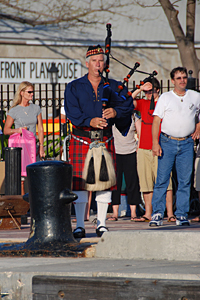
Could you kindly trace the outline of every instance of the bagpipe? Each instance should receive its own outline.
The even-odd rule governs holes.
[[[111,101],[113,92],[118,96],[117,98],[119,102],[124,102],[130,97],[131,97],[134,90],[128,92],[126,87],[131,76],[136,72],[140,72],[149,76],[140,82],[140,86],[154,77],[158,73],[155,71],[149,73],[137,70],[141,63],[136,62],[132,68],[131,68],[112,56],[111,53],[111,38],[112,34],[111,29],[111,24],[107,24],[106,27],[107,31],[107,35],[105,41],[105,47],[106,63],[103,72],[105,72],[105,77],[99,70],[99,74],[102,79],[104,84],[103,89],[103,94],[101,99],[102,103],[102,110],[106,109],[109,105]],[[115,170],[111,155],[107,150],[104,142],[102,141],[95,141],[91,143],[87,154],[83,171],[83,177],[85,184],[85,189],[89,191],[99,191],[103,190],[108,189],[116,184],[116,179]],[[110,57],[126,67],[130,70],[126,77],[124,78],[123,82],[119,84],[116,91],[113,91],[110,86],[108,76],[109,72],[109,67]],[[153,92],[152,94],[152,103],[154,104]],[[122,94],[123,89],[127,92]],[[137,89],[139,86],[136,86]],[[115,99],[116,102],[116,96]]]
[[[109,64],[110,58],[111,58],[124,66],[130,70],[126,77],[124,79],[121,85],[120,83],[115,93],[120,96],[120,94],[127,84],[131,76],[136,72],[148,75],[144,80],[140,81],[140,84],[135,86],[137,87],[132,90],[127,92],[125,96],[121,96],[125,100],[130,97],[131,97],[133,92],[138,88],[145,83],[149,81],[152,82],[152,89],[154,90],[153,80],[152,79],[158,74],[155,70],[151,73],[146,72],[139,70],[136,68],[140,67],[140,63],[136,62],[133,68],[130,67],[116,58],[111,54],[111,35],[112,37],[111,28],[111,24],[107,24],[106,26],[107,30],[107,36],[105,40],[105,49],[106,61],[106,65],[104,70],[106,74],[106,78],[104,78],[102,73],[100,72],[99,71],[100,75],[104,82],[104,87],[102,101],[103,108],[107,107],[108,104],[110,99],[111,91],[109,91],[109,84],[108,75],[110,71],[109,68]],[[154,109],[154,96],[152,92],[151,105],[153,108],[150,109]]]

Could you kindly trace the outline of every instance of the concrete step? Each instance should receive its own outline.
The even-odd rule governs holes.
[[[191,231],[187,230],[179,231],[165,230],[161,230],[158,228],[153,230],[121,231],[105,232],[98,243],[95,247],[95,258],[129,259],[160,260],[181,261],[200,261],[200,231]]]

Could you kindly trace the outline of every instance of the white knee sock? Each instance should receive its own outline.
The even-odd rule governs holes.
[[[104,226],[105,228],[105,222],[107,214],[108,207],[108,203],[112,202],[111,201],[111,192],[109,191],[100,191],[96,192],[96,199],[95,199],[97,202],[97,228],[101,227],[99,226]],[[101,228],[100,231],[108,231],[104,228]]]
[[[108,203],[105,203],[97,202],[97,228],[101,227],[100,226],[104,226],[104,228],[106,224],[105,224],[107,213],[108,207]],[[106,229],[102,228],[99,230],[102,231],[107,231]]]
[[[77,223],[76,226],[76,228],[80,227],[85,228],[84,226],[84,222],[85,210],[86,204],[88,201],[88,192],[86,191],[74,191],[75,194],[77,194],[78,198],[74,203],[75,210]],[[79,229],[76,232],[82,231]]]

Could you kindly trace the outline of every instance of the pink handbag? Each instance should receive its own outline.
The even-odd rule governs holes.
[[[20,147],[22,148],[21,155],[21,175],[23,176],[27,176],[26,170],[26,166],[35,162],[36,162],[36,139],[33,133],[27,130],[23,129],[22,130],[22,134],[18,133],[15,133],[10,136],[8,140],[8,146],[11,147]]]

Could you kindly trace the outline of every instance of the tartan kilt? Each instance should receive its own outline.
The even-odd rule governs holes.
[[[84,166],[85,161],[89,147],[90,142],[91,144],[91,140],[90,138],[75,136],[78,138],[88,143],[88,144],[85,143],[75,139],[72,134],[72,137],[70,141],[69,150],[69,162],[73,167],[73,184],[72,189],[75,191],[85,190],[84,187],[84,181],[82,178],[82,173]],[[112,136],[112,139],[108,141],[110,142],[105,143],[105,145],[113,160],[114,166],[116,172],[116,157],[114,147],[114,140]],[[107,138],[109,137],[105,137],[104,136],[103,141],[104,142],[109,139]],[[116,188],[116,186],[109,188],[109,190],[117,189]]]

